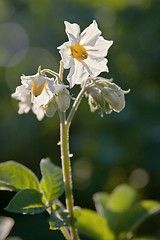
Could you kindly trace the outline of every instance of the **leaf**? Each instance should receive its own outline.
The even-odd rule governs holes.
[[[43,195],[38,191],[34,189],[26,189],[19,191],[10,202],[6,208],[5,209],[5,210],[16,213],[31,214],[41,213],[42,212],[46,210],[46,207],[44,201]]]
[[[8,162],[1,163],[0,166],[0,189],[2,190],[6,189],[4,190],[18,191],[22,189],[29,188],[35,189],[40,191],[38,180],[35,174],[29,169],[21,164],[18,163],[14,161],[6,161]]]
[[[122,229],[124,229],[124,232],[130,231],[134,231],[135,230],[148,218],[160,212],[160,206],[159,202],[151,200],[144,200],[134,205],[128,212],[127,218],[127,222],[126,226],[123,222]]]
[[[115,240],[113,232],[109,229],[104,218],[100,217],[95,211],[87,209],[82,209],[81,214],[78,218],[77,226],[80,232],[81,233],[87,236],[91,239],[100,240]]]
[[[50,216],[49,221],[50,229],[52,230],[56,230],[60,228],[60,227],[67,226],[68,225],[68,221],[66,222],[61,219],[57,217],[54,211],[53,210]]]
[[[50,204],[64,192],[64,187],[62,171],[59,167],[55,166],[50,160],[51,159],[45,158],[47,159],[42,159],[40,164],[42,175],[43,176],[40,185],[41,188],[44,192],[44,194]]]
[[[154,214],[160,212],[160,206],[158,202],[154,201],[147,200],[139,202],[138,202],[137,198],[136,193],[131,187],[125,184],[123,184],[114,189],[114,190],[110,195],[105,193],[96,193],[94,196],[94,201],[96,206],[97,212],[98,212],[100,216],[105,217],[107,222],[109,226],[116,235],[117,237],[118,235],[120,239],[124,239],[123,238],[122,236],[126,236],[126,234],[133,231],[138,228],[143,221]]]
[[[14,224],[14,220],[12,218],[6,217],[0,217],[0,240],[5,240],[7,236],[8,236]]]

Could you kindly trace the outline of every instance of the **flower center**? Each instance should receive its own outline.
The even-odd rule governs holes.
[[[46,80],[41,86],[37,88],[37,83],[35,82],[33,82],[32,90],[33,94],[35,97],[39,96],[42,92],[46,84]]]
[[[78,60],[85,60],[88,56],[88,54],[86,50],[82,45],[78,44],[79,45],[75,45],[70,47],[72,56]]]

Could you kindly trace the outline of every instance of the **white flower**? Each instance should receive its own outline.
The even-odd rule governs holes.
[[[61,84],[57,84],[53,78],[49,78],[39,72],[38,73],[32,76],[21,76],[21,81],[22,85],[17,87],[15,93],[12,94],[12,97],[20,101],[19,104],[19,108],[18,112],[19,114],[28,113],[32,108],[32,110],[36,115],[38,119],[38,120],[42,120],[45,115],[49,116],[53,116],[55,112],[57,109],[57,104],[53,109],[53,99],[55,99],[55,96],[64,90],[67,86]]]
[[[106,57],[109,47],[112,45],[113,41],[109,41],[104,39],[101,35],[101,31],[98,28],[95,19],[92,24],[88,27],[80,34],[80,26],[74,23],[72,24],[66,21],[65,20],[66,33],[70,41],[64,43],[59,47],[61,56],[64,63],[64,68],[66,69],[70,68],[69,75],[66,77],[70,84],[70,87],[72,87],[76,84],[80,84],[90,76],[94,77],[105,71],[108,72],[107,61]]]

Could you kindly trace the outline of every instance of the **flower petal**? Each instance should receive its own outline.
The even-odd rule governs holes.
[[[18,114],[28,113],[30,111],[31,107],[31,106],[30,102],[19,102],[19,107]]]
[[[75,23],[72,24],[66,21],[64,23],[66,28],[65,30],[67,35],[69,39],[70,42],[75,41],[75,44],[78,44],[79,39],[80,29],[79,25]]]
[[[80,37],[80,41],[79,43],[84,46],[90,45],[93,46],[96,42],[98,38],[101,34],[101,31],[98,29],[96,21],[94,20],[92,24],[91,24],[81,33]]]
[[[64,68],[67,69],[71,67],[73,61],[73,57],[72,57],[70,48],[71,44],[70,42],[66,42],[57,48],[60,49],[60,51],[59,51],[61,55],[62,59],[64,63]]]
[[[83,64],[86,68],[88,72],[91,76],[96,76],[100,74],[100,73],[105,71],[108,72],[108,67],[106,66],[107,60],[106,58],[105,60],[105,58],[99,61],[93,59],[88,56],[88,58],[87,59],[83,61]]]
[[[85,80],[86,80],[89,74],[88,74],[87,70],[84,65],[83,65],[81,61],[79,61],[76,59],[74,59],[74,63],[71,67],[70,71],[67,77],[67,81],[68,80],[70,84],[70,88],[71,88],[76,84],[80,84]]]
[[[35,97],[34,98],[33,105],[35,105],[35,109],[37,109],[41,106],[46,106],[44,105],[48,104],[48,102],[52,99],[53,95],[51,91],[50,92],[49,88],[45,87],[41,94],[39,96]]]
[[[86,46],[86,50],[89,56],[93,59],[99,58],[103,58],[107,55],[108,51],[108,50],[113,43],[113,41],[111,41],[105,40],[101,35],[97,40],[94,46]]]
[[[36,116],[39,121],[40,121],[44,118],[45,114],[44,109],[43,107],[35,108],[35,107],[33,104],[32,110],[33,112]]]

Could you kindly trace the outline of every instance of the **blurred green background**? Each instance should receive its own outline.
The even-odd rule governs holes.
[[[120,114],[114,113],[101,118],[99,112],[91,113],[86,99],[83,100],[73,120],[70,130],[70,150],[73,155],[72,161],[75,204],[83,207],[94,208],[92,196],[97,191],[111,192],[119,183],[129,183],[138,191],[141,198],[160,200],[160,103],[160,17],[160,0],[154,0],[57,0],[0,0],[0,127],[0,161],[14,160],[23,164],[32,169],[40,178],[39,161],[45,157],[50,157],[55,164],[61,166],[59,146],[56,145],[59,140],[59,120],[57,114],[52,118],[46,118],[39,123],[32,111],[26,115],[18,115],[18,102],[9,97],[15,90],[16,86],[20,85],[20,78],[21,74],[30,75],[35,74],[39,65],[43,68],[50,68],[57,71],[60,59],[57,47],[68,39],[64,31],[64,20],[77,23],[84,29],[95,19],[105,39],[115,41],[108,53],[108,65],[110,73],[100,75],[107,78],[113,77],[115,83],[119,85],[124,90],[131,89],[130,93],[126,95],[126,107]],[[19,236],[25,240],[64,239],[58,231],[48,231],[47,214],[32,216],[24,216],[7,213],[3,209],[14,194],[10,192],[0,192],[0,201],[1,215],[14,217],[16,223],[10,235]],[[156,216],[144,223],[138,231],[141,234],[153,235],[160,240],[160,216]],[[72,90],[73,97],[78,93],[79,85]],[[60,200],[64,201],[64,195]]]

